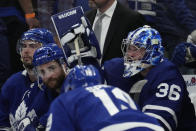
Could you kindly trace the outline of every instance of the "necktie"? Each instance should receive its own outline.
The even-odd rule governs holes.
[[[100,43],[101,33],[102,25],[102,21],[105,15],[106,14],[100,14],[95,24],[94,28],[94,32],[99,43]]]

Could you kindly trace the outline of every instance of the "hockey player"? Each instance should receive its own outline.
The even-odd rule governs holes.
[[[119,87],[127,92],[130,92],[138,103],[140,107],[144,113],[154,117],[158,120],[165,130],[173,131],[174,130],[182,131],[187,130],[196,130],[195,125],[196,127],[194,109],[188,96],[185,83],[180,73],[175,65],[163,57],[163,48],[161,44],[161,38],[159,32],[152,28],[148,26],[144,26],[133,31],[129,33],[127,39],[124,40],[124,48],[122,48],[124,53],[124,58],[116,58],[106,62],[105,61],[104,68],[107,84]],[[134,82],[139,81],[136,83]]]
[[[95,131],[102,130],[100,131],[122,130],[147,131],[154,130],[161,131],[163,130],[155,119],[146,115],[139,111],[133,101],[129,96],[129,95],[118,88],[112,86],[104,85],[100,74],[98,70],[94,66],[90,65],[86,66],[81,66],[77,65],[71,70],[66,79],[63,88],[65,93],[64,93],[57,98],[51,106],[50,111],[51,113],[48,119],[47,126],[47,131],[59,130],[60,131],[66,130],[73,131],[77,130],[82,131]]]
[[[59,95],[60,91],[60,87],[62,86],[63,82],[66,77],[68,69],[67,65],[67,61],[63,52],[63,50],[56,45],[54,44],[50,45],[47,45],[42,47],[35,51],[35,53],[33,57],[33,65],[35,66],[37,74],[42,80],[44,84],[47,88],[52,89],[55,93],[56,91],[56,95]],[[39,66],[40,65],[42,66]]]
[[[138,111],[136,106],[131,98],[124,92],[118,88],[113,87],[105,85],[99,85],[104,82],[97,69],[91,65],[87,66],[77,66],[72,69],[66,78],[65,82],[63,84],[63,77],[65,77],[64,66],[63,60],[64,55],[61,49],[54,46],[46,46],[40,48],[35,52],[33,62],[39,75],[42,79],[45,84],[50,88],[57,89],[58,83],[62,83],[62,90],[64,93],[57,98],[51,108],[51,113],[49,116],[46,130],[55,130],[62,131],[66,130],[70,131],[74,130],[85,131],[95,131],[100,129],[103,130],[110,130],[114,129],[121,130],[126,130],[131,129],[144,131],[145,130],[157,130],[162,131],[163,129],[159,126],[157,121],[153,118],[143,114],[142,112]]]
[[[44,125],[44,115],[48,110],[50,104],[53,99],[51,92],[44,87],[45,86],[38,85],[33,69],[32,62],[34,51],[38,48],[49,43],[54,42],[51,32],[43,28],[36,28],[27,31],[23,34],[17,46],[18,53],[20,54],[25,70],[12,75],[5,83],[2,88],[0,96],[0,130],[20,130],[20,131],[24,130],[27,125],[31,124],[36,127],[40,124],[39,121]]]

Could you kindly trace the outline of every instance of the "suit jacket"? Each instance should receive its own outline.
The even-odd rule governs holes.
[[[118,2],[117,1],[117,5],[114,11],[114,13],[111,20],[105,41],[104,46],[102,57],[102,63],[107,60],[117,57],[123,57],[121,49],[122,40],[127,37],[127,36],[129,32],[138,28],[144,25],[144,19],[142,15],[128,8],[127,8]],[[96,15],[97,10],[95,9],[93,9],[85,13],[86,16],[89,20],[92,26]]]

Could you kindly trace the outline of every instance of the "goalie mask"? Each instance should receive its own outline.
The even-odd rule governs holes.
[[[35,29],[31,29],[23,33],[23,34],[20,40],[18,41],[16,49],[19,55],[20,53],[23,48],[24,42],[27,41],[31,41],[31,44],[35,44],[40,43],[42,46],[47,44],[48,43],[54,43],[53,34],[48,30],[44,28],[33,28]]]
[[[128,77],[132,76],[153,65],[157,65],[158,64],[162,61],[164,54],[163,52],[164,50],[161,44],[161,38],[159,32],[151,27],[146,25],[147,26],[141,27],[129,33],[127,38],[123,40],[122,46],[122,50],[124,57],[124,67],[125,65],[124,73],[124,77]]]
[[[66,78],[65,83],[64,81],[64,85],[63,87],[65,92],[70,91],[68,90],[72,90],[76,88],[81,87],[93,86],[98,84],[102,84],[103,82],[103,78],[102,78],[100,73],[94,66],[90,65],[86,66],[78,65],[76,66],[71,70]]]

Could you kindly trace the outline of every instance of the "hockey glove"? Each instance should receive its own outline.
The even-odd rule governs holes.
[[[172,55],[172,59],[171,59],[173,63],[174,63],[178,66],[181,66],[187,63],[192,62],[196,60],[196,46],[194,44],[188,43],[182,43],[178,45],[177,45]]]

